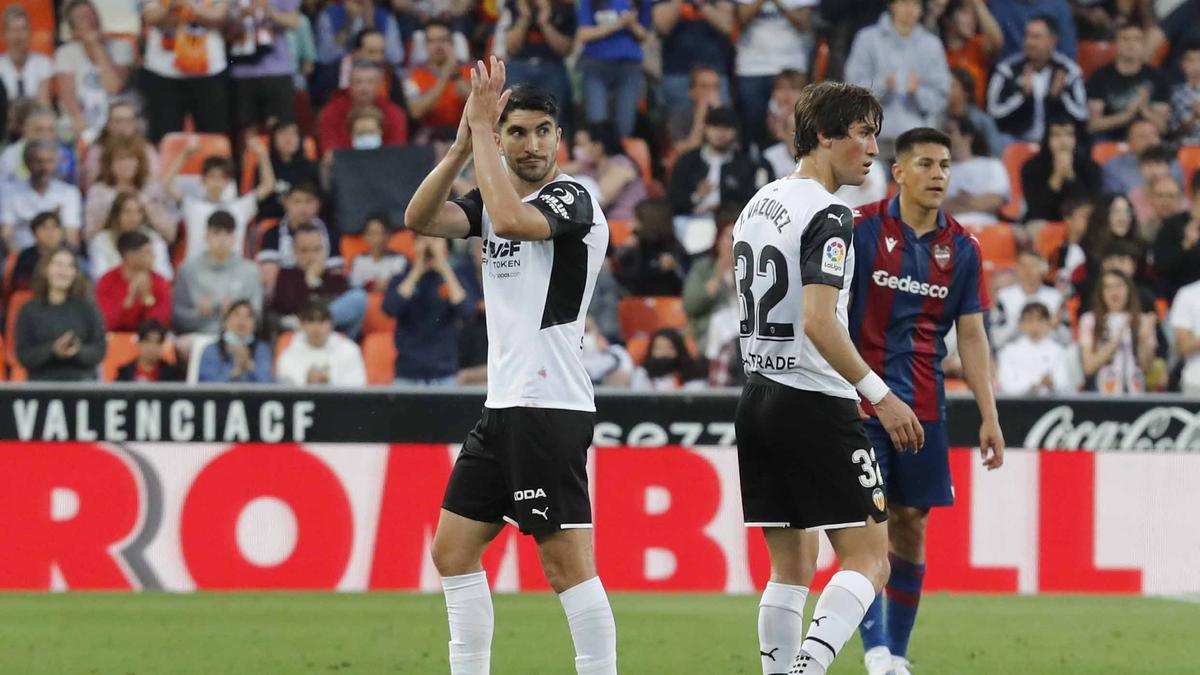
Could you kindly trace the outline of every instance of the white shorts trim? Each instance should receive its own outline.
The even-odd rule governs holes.
[[[565,523],[560,525],[560,529],[566,530],[571,529],[592,529],[594,524],[588,523]]]
[[[822,531],[834,529],[841,529],[866,526],[867,522],[862,521],[822,525],[805,528],[805,531]]]
[[[507,516],[502,516],[503,521],[515,527],[519,527],[519,523],[513,519]]]
[[[759,527],[782,528],[786,528],[790,526],[790,523],[786,522],[745,522],[744,527]]]

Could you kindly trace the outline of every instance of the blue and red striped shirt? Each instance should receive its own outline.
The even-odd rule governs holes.
[[[937,229],[918,237],[914,230],[900,219],[899,196],[862,207],[856,220],[853,241],[856,260],[849,317],[849,333],[869,367],[881,376],[894,393],[911,406],[920,421],[940,421],[945,415],[944,378],[941,363],[946,354],[945,337],[958,317],[986,311],[991,304],[982,273],[982,257],[978,241],[964,228],[939,210]],[[863,406],[873,415],[869,405]]]

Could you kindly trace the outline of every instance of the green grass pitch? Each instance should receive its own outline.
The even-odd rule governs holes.
[[[298,593],[90,594],[0,594],[0,673],[35,675],[112,674],[116,675],[364,673],[445,674],[447,629],[440,594],[302,594]],[[949,674],[1200,673],[1200,604],[1160,599],[1063,596],[1029,597],[926,594],[911,651],[919,675]],[[619,634],[620,665],[622,674],[758,675],[755,596],[636,594],[615,593],[612,598]],[[549,594],[497,595],[493,671],[496,675],[571,674],[573,650],[557,598]],[[854,637],[830,672],[861,673],[861,650]]]

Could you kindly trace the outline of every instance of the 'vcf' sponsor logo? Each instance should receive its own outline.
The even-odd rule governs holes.
[[[522,241],[498,241],[491,239],[487,240],[488,257],[492,259],[512,257],[520,253]]]

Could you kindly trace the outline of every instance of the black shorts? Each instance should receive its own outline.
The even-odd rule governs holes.
[[[735,419],[744,521],[747,526],[828,529],[862,526],[870,519],[883,523],[887,516],[883,480],[860,418],[856,401],[777,384],[759,376],[752,376],[742,392]]]
[[[479,422],[468,435],[451,473],[441,508],[482,523],[506,521],[515,525],[525,534],[543,534],[564,529],[592,527],[592,517],[586,468],[588,450],[591,446],[595,413],[555,409],[519,407],[500,409],[484,408]]]

